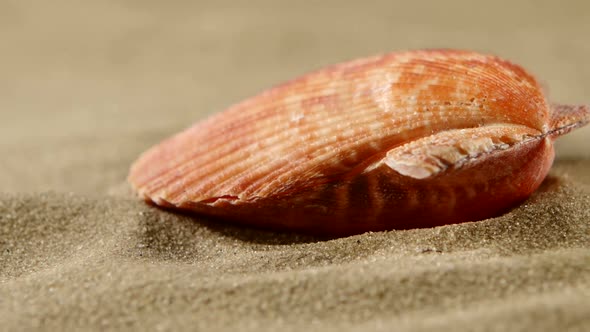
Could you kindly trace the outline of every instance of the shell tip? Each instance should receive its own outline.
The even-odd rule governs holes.
[[[553,104],[551,108],[550,134],[555,137],[563,135],[577,128],[584,126],[590,122],[590,105],[575,105]]]

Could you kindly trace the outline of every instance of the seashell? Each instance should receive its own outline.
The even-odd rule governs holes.
[[[168,139],[144,153],[131,167],[129,181],[142,198],[163,207],[190,211],[256,227],[338,236],[372,231],[426,227],[479,220],[499,215],[528,197],[541,184],[553,163],[555,138],[590,122],[589,106],[549,105],[538,81],[521,67],[494,56],[455,50],[426,50],[392,53],[330,66],[273,88],[233,106]]]

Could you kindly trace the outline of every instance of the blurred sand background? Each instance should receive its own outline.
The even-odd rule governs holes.
[[[322,66],[362,56],[404,49],[443,47],[472,49],[497,54],[524,66],[545,82],[553,102],[590,103],[590,4],[583,1],[229,1],[52,1],[0,0],[0,328],[8,330],[49,329],[154,329],[335,330],[558,330],[590,330],[590,126],[558,141],[558,161],[541,190],[524,205],[501,217],[475,223],[411,231],[375,233],[328,241],[242,229],[156,210],[134,199],[124,182],[130,163],[145,149],[202,118],[277,83]]]

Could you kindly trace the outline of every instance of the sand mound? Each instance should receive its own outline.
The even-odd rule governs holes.
[[[240,228],[205,219],[179,215],[148,206],[131,197],[115,196],[93,197],[60,193],[26,194],[1,194],[0,199],[0,296],[0,316],[4,317],[3,326],[9,330],[42,326],[46,328],[83,327],[103,328],[156,326],[170,328],[204,327],[301,330],[311,328],[350,330],[365,328],[388,330],[393,326],[412,329],[478,327],[542,329],[590,324],[590,192],[583,182],[578,185],[563,176],[551,176],[529,201],[503,216],[483,221],[428,229],[371,233],[330,240]],[[590,162],[563,163],[554,173],[590,170]]]

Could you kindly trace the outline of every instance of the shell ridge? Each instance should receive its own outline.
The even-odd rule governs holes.
[[[389,167],[402,175],[417,179],[424,179],[441,174],[450,169],[457,169],[497,152],[514,148],[518,148],[519,144],[543,138],[544,134],[526,126],[510,124],[494,124],[485,126],[463,129],[453,129],[444,131],[416,140],[407,143],[397,148],[388,151],[383,161]]]

